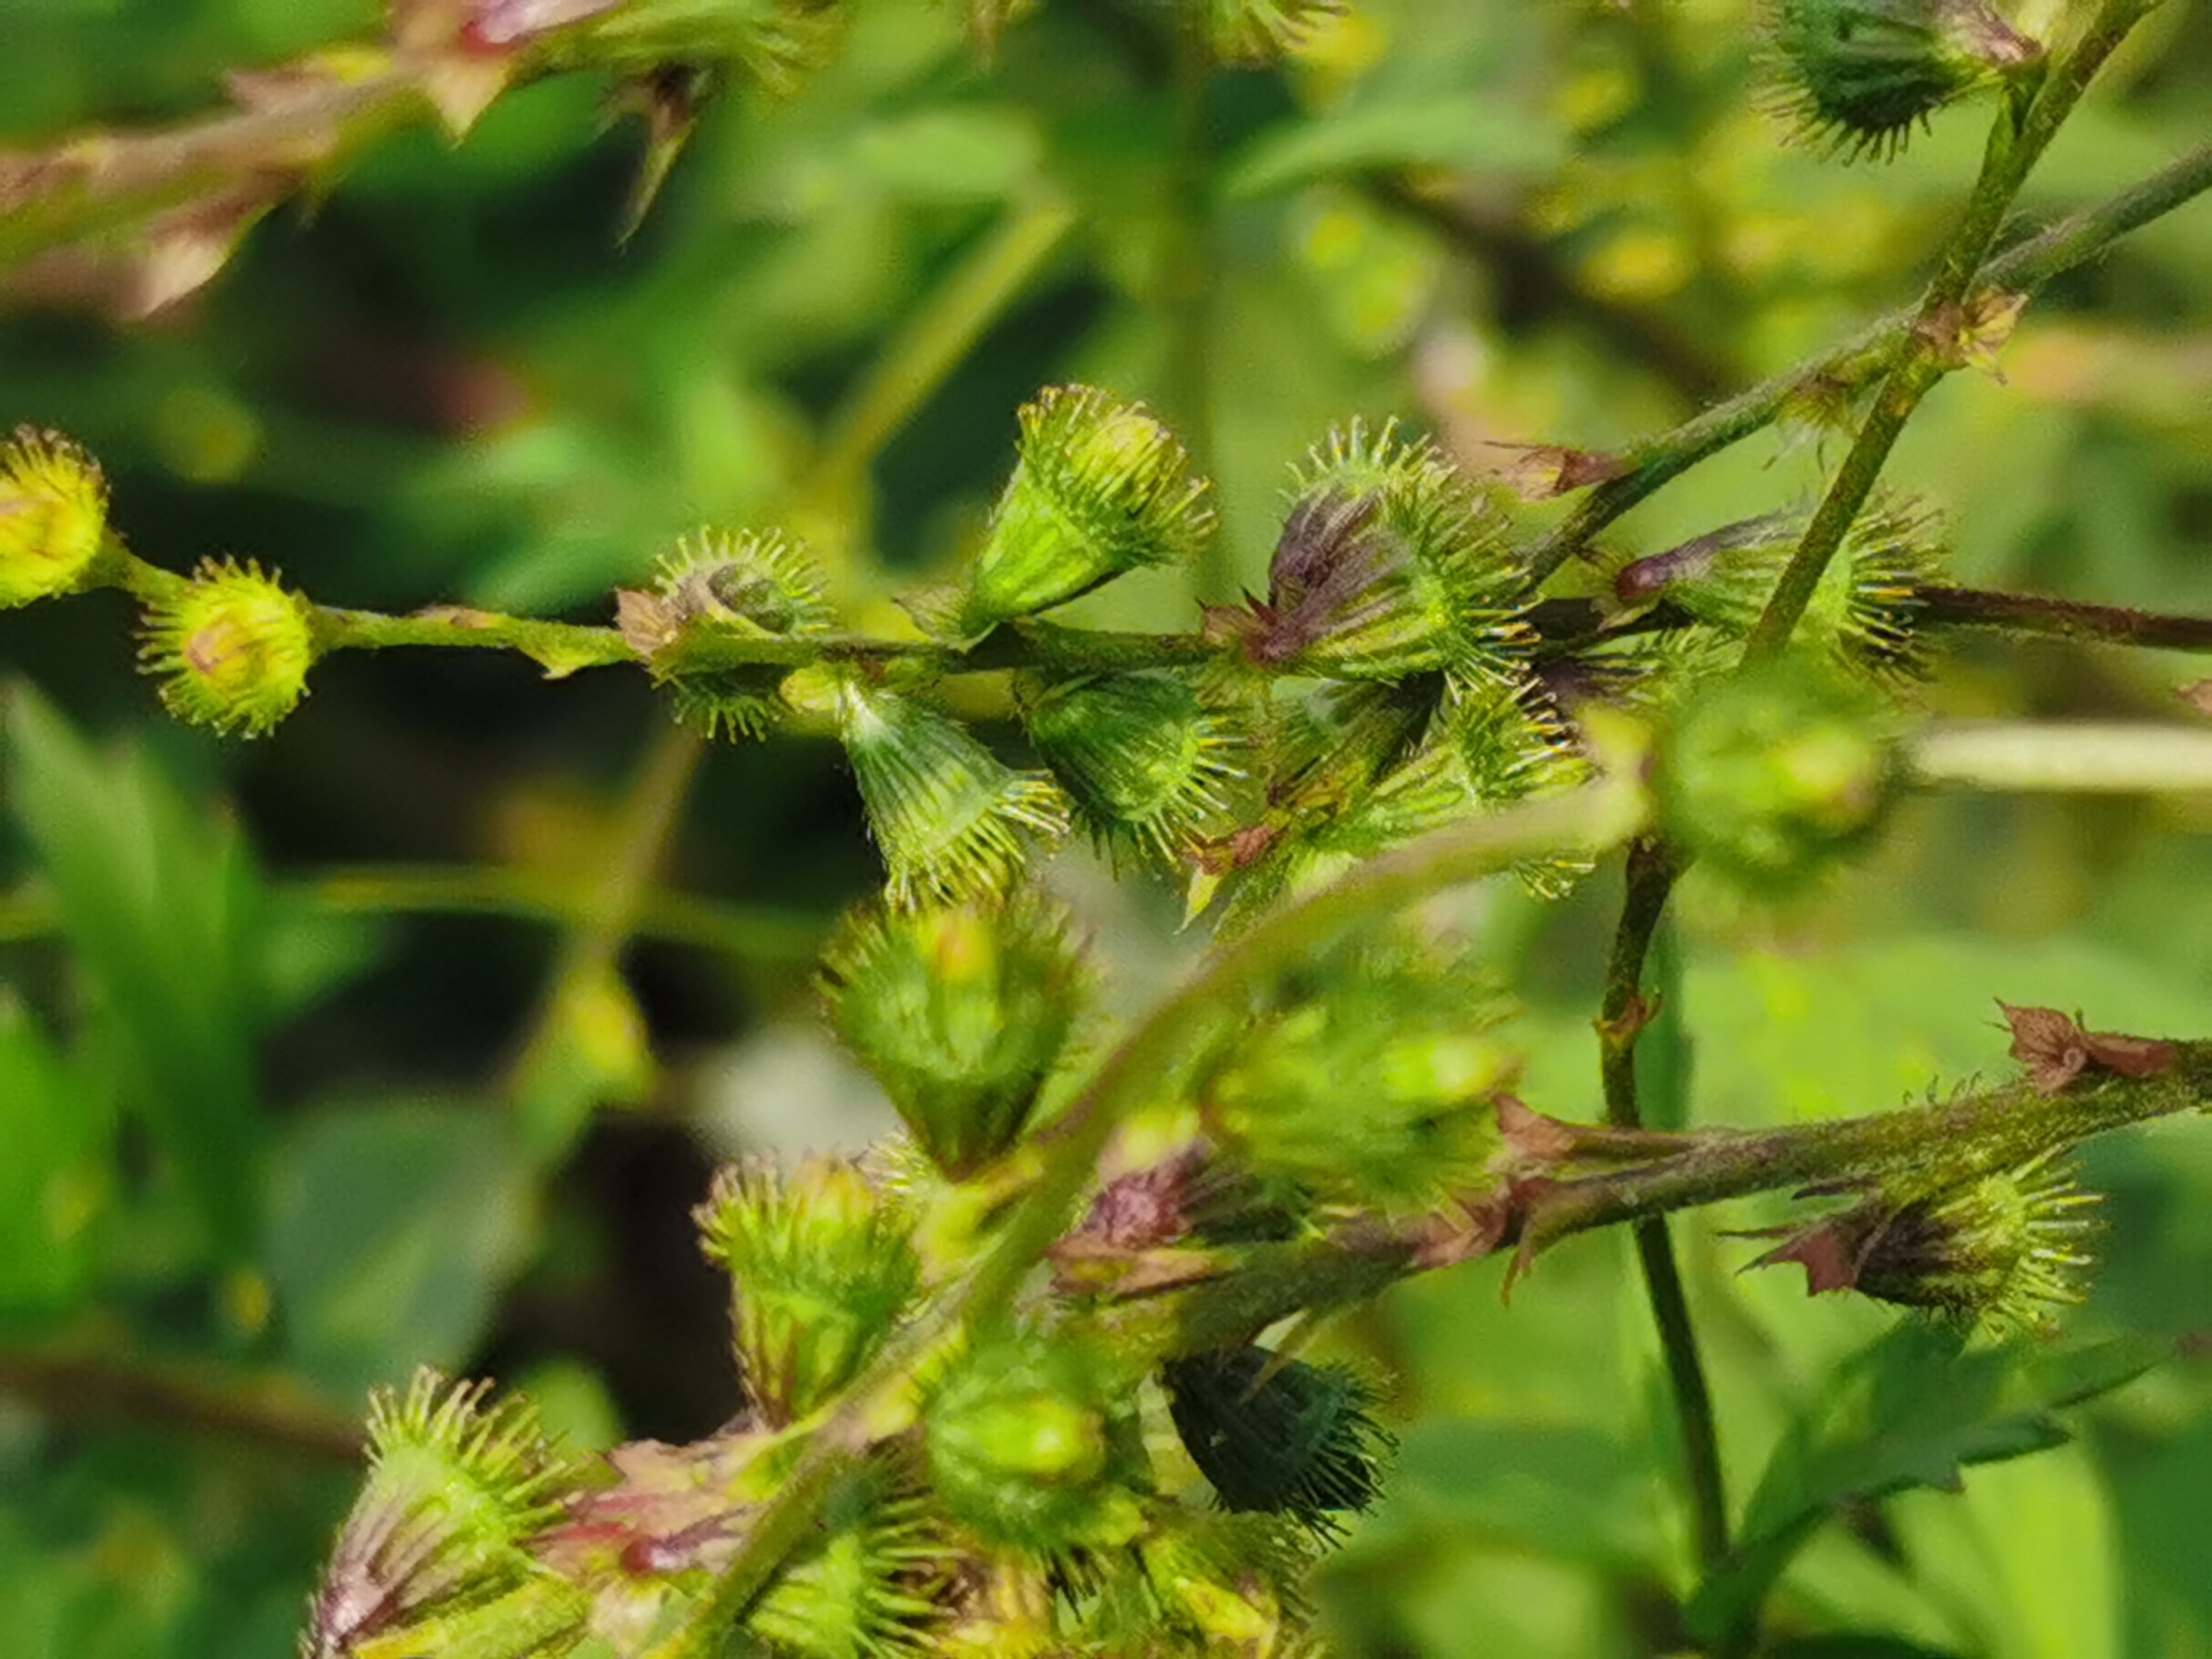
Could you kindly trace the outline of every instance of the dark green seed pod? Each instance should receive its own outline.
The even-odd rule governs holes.
[[[1348,1369],[1285,1359],[1266,1348],[1249,1346],[1170,1360],[1161,1372],[1173,1420],[1185,1448],[1228,1510],[1282,1514],[1323,1534],[1335,1528],[1334,1515],[1368,1509],[1378,1492],[1380,1460],[1395,1442],[1373,1417],[1374,1392]]]
[[[1830,155],[1888,159],[1903,149],[1911,132],[1937,109],[2041,61],[2042,46],[2014,29],[1983,0],[1770,0],[1767,46],[1778,87],[1772,100],[1799,137]]]

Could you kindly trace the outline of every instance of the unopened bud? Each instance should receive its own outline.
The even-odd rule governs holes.
[[[254,563],[204,562],[181,592],[150,605],[143,629],[141,662],[146,672],[160,676],[161,701],[177,718],[222,732],[259,736],[274,728],[306,696],[307,674],[316,655],[312,607]]]
[[[106,531],[107,494],[102,471],[90,456],[64,437],[25,428],[0,447],[0,608],[11,608],[72,591],[100,550]]]
[[[1913,129],[1937,110],[1989,84],[2040,64],[2042,46],[2014,29],[1984,0],[1771,0],[1767,37],[1779,84],[1775,102],[1802,137],[1829,154],[1889,159],[1904,148]]]

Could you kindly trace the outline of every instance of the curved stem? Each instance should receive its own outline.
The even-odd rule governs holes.
[[[1656,1215],[1635,1222],[1632,1233],[1676,1411],[1698,1563],[1708,1571],[1726,1559],[1729,1548],[1728,1509],[1712,1396],[1667,1219]],[[1650,835],[1632,842],[1628,851],[1624,905],[1609,957],[1598,1023],[1603,1093],[1607,1124],[1632,1132],[1644,1128],[1635,1054],[1642,1031],[1668,1012],[1644,996],[1642,985],[1645,961],[1685,860],[1663,840]]]
[[[1628,471],[1594,489],[1560,524],[1531,546],[1526,559],[1534,585],[1548,579],[1595,534],[1683,472],[1777,421],[1817,388],[1862,386],[1911,335],[1916,313],[1901,311],[1668,431],[1624,448],[1615,458]],[[2072,216],[1992,259],[1982,272],[1985,284],[1994,290],[2027,294],[2095,257],[2115,241],[2212,189],[2212,143],[2185,154],[2124,192]]]
[[[1929,389],[1963,360],[1953,346],[1966,325],[1962,309],[2019,189],[2100,67],[2156,0],[2106,0],[2086,36],[2052,72],[2022,118],[2009,101],[1993,123],[1979,177],[1902,346],[1902,358],[1890,369],[1865,420],[1746,643],[1747,662],[1773,656],[1782,651],[1872,489],[1897,440]]]

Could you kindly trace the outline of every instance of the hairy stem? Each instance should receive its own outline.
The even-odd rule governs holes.
[[[1709,1571],[1726,1558],[1729,1547],[1728,1510],[1713,1401],[1667,1219],[1655,1215],[1635,1222],[1633,1237],[1677,1414],[1695,1542],[1700,1565]],[[1666,1012],[1645,998],[1642,987],[1645,961],[1684,860],[1662,840],[1649,835],[1632,842],[1627,855],[1625,902],[1608,961],[1598,1023],[1603,1095],[1607,1124],[1620,1130],[1643,1129],[1636,1055],[1640,1033]]]
[[[1526,559],[1533,582],[1541,583],[1588,544],[1589,538],[1689,469],[1781,418],[1818,387],[1861,386],[1911,337],[1917,313],[1902,310],[1876,322],[1838,345],[1790,368],[1667,432],[1626,447],[1616,458],[1628,471],[1594,489],[1561,523],[1532,546]],[[2118,240],[2212,189],[2212,143],[2187,153],[2124,192],[2069,216],[1994,258],[1982,270],[1983,282],[1993,290],[2031,294],[2052,278],[2091,260]]]
[[[1746,643],[1747,662],[1781,653],[1875,484],[1895,443],[1928,392],[1958,363],[1957,354],[1943,343],[1957,339],[1963,324],[1961,312],[2019,189],[2098,70],[2155,0],[2106,0],[2084,38],[2052,71],[2023,118],[2008,101],[1992,125],[1979,176],[1901,348],[1901,357],[1889,370],[1851,446]]]
[[[2212,653],[2212,618],[2172,615],[2042,596],[1946,587],[1928,587],[1917,591],[1917,626],[1986,628],[2024,635],[2196,653]]]

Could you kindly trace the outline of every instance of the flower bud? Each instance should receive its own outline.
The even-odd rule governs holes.
[[[1821,576],[1794,636],[1802,643],[1820,645],[1840,667],[1880,678],[1915,674],[1921,667],[1919,641],[1912,625],[1921,590],[1931,583],[1942,559],[1941,539],[1933,515],[1911,501],[1893,501],[1875,505],[1862,513]],[[1626,563],[1614,574],[1615,592],[1623,604],[1638,609],[1661,599],[1735,637],[1746,636],[1756,623],[1810,520],[1804,514],[1774,514],[1719,528],[1673,550]]]
[[[1188,456],[1168,429],[1141,405],[1125,404],[1095,388],[1050,387],[1021,410],[1018,465],[994,513],[988,540],[963,581],[950,592],[917,595],[908,605],[926,629],[944,638],[977,639],[1001,622],[1036,613],[1073,599],[1134,568],[1174,562],[1192,555],[1213,532],[1213,514],[1204,500],[1206,483],[1190,476]]]
[[[2053,1165],[2048,1154],[2014,1169],[1934,1193],[1877,1193],[1846,1211],[1787,1232],[1786,1241],[1750,1265],[1796,1262],[1806,1267],[1809,1295],[1845,1289],[2003,1333],[2037,1331],[2050,1324],[2051,1309],[2081,1301],[2080,1274],[2091,1260],[2077,1248],[2096,1223],[2079,1212],[2098,1200],[2074,1185],[2070,1171]]]
[[[1490,1181],[1491,1163],[1501,1148],[1494,1101],[1517,1074],[1519,1056],[1495,1031],[1507,1011],[1496,989],[1465,962],[1443,957],[1432,949],[1397,943],[1340,948],[1321,959],[1270,1005],[1258,1008],[1200,1079],[1198,1100],[1205,1127],[1228,1154],[1261,1177],[1286,1182],[1323,1202],[1404,1212],[1422,1211]]]
[[[158,600],[148,608],[140,659],[144,670],[161,676],[163,704],[178,718],[221,732],[259,736],[273,729],[301,702],[316,653],[312,606],[252,563],[204,562],[179,594]]]
[[[1899,769],[1895,746],[1883,730],[1883,714],[1861,690],[1793,655],[1705,684],[1692,695],[1661,737],[1656,781],[1661,817],[1667,828],[1698,861],[1753,892],[1778,897],[1802,885],[1828,863],[1869,839],[1897,793]]]
[[[77,446],[57,434],[21,427],[0,450],[0,610],[71,592],[100,550],[106,530],[107,496],[105,477],[97,463]]]
[[[1524,574],[1505,544],[1506,516],[1491,495],[1480,491],[1427,441],[1406,442],[1389,424],[1375,434],[1357,422],[1313,451],[1295,487],[1293,505],[1271,563],[1268,596],[1239,611],[1210,611],[1208,630],[1239,641],[1249,661],[1279,672],[1392,680],[1439,668],[1463,678],[1504,672],[1525,645],[1528,633],[1518,617]]]
[[[926,1463],[931,1485],[947,1510],[985,1543],[1038,1553],[1125,1543],[1141,1529],[1142,1513],[1116,1477],[1141,1454],[1129,1444],[1135,1422],[1116,1419],[1133,1396],[1136,1378],[1117,1377],[1109,1355],[1067,1332],[1043,1333],[1024,1330],[991,1335],[963,1358],[926,1410]]]
[[[563,1652],[580,1638],[587,1607],[581,1596],[544,1573],[527,1552],[528,1540],[561,1516],[560,1494],[576,1477],[556,1455],[526,1402],[513,1397],[484,1409],[485,1383],[449,1385],[427,1369],[417,1373],[404,1397],[380,1389],[373,1395],[368,1425],[370,1472],[338,1537],[311,1607],[302,1659],[391,1659],[412,1651],[463,1652],[493,1659]],[[532,1632],[537,1646],[500,1646],[496,1626]],[[440,1621],[460,1645],[416,1640],[432,1621]],[[503,1610],[492,1627],[478,1629],[488,1605]]]
[[[1024,715],[1031,741],[1073,801],[1077,821],[1101,844],[1117,850],[1132,846],[1170,862],[1224,807],[1223,785],[1236,773],[1229,757],[1233,742],[1227,722],[1206,708],[1186,680],[1165,674],[1096,675],[1052,684],[1028,702]]]
[[[959,1180],[1005,1155],[1024,1133],[1045,1083],[1063,1054],[1086,996],[1086,974],[1063,913],[1024,892],[1002,902],[900,911],[866,908],[850,915],[824,951],[822,985],[830,1021],[842,1042],[881,1084],[918,1144],[940,1170]]]
[[[745,1632],[789,1659],[851,1659],[851,1656],[918,1652],[923,1637],[942,1617],[933,1595],[951,1578],[957,1560],[945,1542],[933,1533],[927,1510],[918,1502],[904,1500],[878,1506],[830,1534],[823,1542],[786,1567],[745,1620]]]
[[[1801,137],[1831,155],[1893,157],[1933,112],[1985,86],[2041,63],[2043,47],[2014,30],[1984,0],[1772,0],[1766,33],[1778,87],[1774,101]]]
[[[920,1264],[910,1243],[912,1219],[884,1197],[851,1161],[829,1155],[812,1155],[785,1178],[769,1160],[748,1160],[718,1170],[708,1199],[694,1212],[706,1255],[732,1277],[734,1348],[751,1398],[763,1422],[778,1428],[818,1408],[849,1382],[890,1329],[919,1281]]]
[[[1368,1509],[1378,1492],[1378,1459],[1395,1443],[1371,1414],[1373,1390],[1345,1366],[1315,1366],[1255,1346],[1170,1359],[1161,1371],[1176,1428],[1188,1452],[1230,1510],[1282,1514],[1324,1535],[1337,1529],[1336,1514]]]
[[[824,598],[822,574],[798,547],[777,532],[730,533],[708,531],[679,541],[673,553],[661,560],[653,589],[617,592],[617,625],[628,642],[644,657],[656,683],[672,688],[678,718],[699,726],[707,736],[761,737],[786,710],[778,686],[783,671],[776,666],[717,661],[716,645],[725,641],[796,637],[828,632],[836,619]]]
[[[840,679],[836,697],[837,719],[870,824],[887,866],[887,898],[897,907],[1006,890],[1025,862],[1023,832],[1054,842],[1067,833],[1067,809],[1060,791],[1042,774],[1012,771],[949,718],[904,696],[873,686],[855,675]]]

